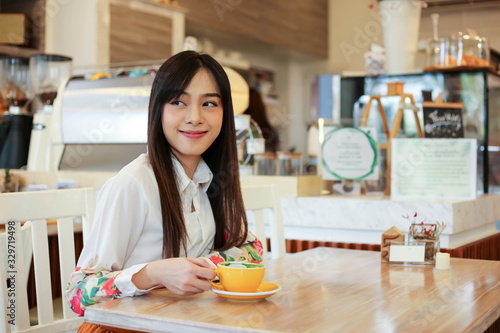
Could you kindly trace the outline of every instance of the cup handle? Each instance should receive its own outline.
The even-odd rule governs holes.
[[[215,289],[219,290],[224,291],[224,289],[221,283],[219,282],[215,282],[211,280],[208,280],[210,283],[214,288]]]
[[[218,290],[224,291],[224,289],[221,283],[219,282],[215,282],[211,280],[208,280],[213,287]],[[218,276],[218,271],[216,268],[215,270],[216,275],[217,273],[217,278],[219,275]]]

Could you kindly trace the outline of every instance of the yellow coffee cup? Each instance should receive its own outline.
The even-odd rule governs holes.
[[[211,281],[209,282],[217,289],[232,292],[245,292],[250,293],[255,292],[263,281],[265,270],[265,266],[261,264],[250,263],[246,262],[222,262],[217,265],[217,269],[215,271],[220,281],[219,283]]]

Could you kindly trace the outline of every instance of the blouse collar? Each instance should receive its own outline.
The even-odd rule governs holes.
[[[201,156],[198,164],[193,176],[193,179],[190,179],[186,174],[183,167],[177,159],[178,158],[173,157],[172,159],[177,176],[179,187],[181,194],[189,185],[192,181],[196,186],[199,184],[205,193],[207,191],[213,178],[213,174],[208,166]]]

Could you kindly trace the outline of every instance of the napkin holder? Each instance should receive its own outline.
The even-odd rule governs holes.
[[[405,237],[404,233],[400,231],[397,227],[393,226],[382,234],[381,245],[381,258],[382,262],[389,262],[390,248],[391,242],[400,242],[404,243],[405,239]]]

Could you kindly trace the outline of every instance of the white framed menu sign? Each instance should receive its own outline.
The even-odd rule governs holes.
[[[391,139],[391,199],[399,200],[412,199],[475,199],[477,187],[477,146],[476,139]]]
[[[379,176],[379,169],[377,143],[375,138],[376,132],[374,128],[337,127],[329,126],[324,126],[323,130],[322,159],[322,178],[326,180],[359,180],[363,179],[370,180],[378,180]]]

